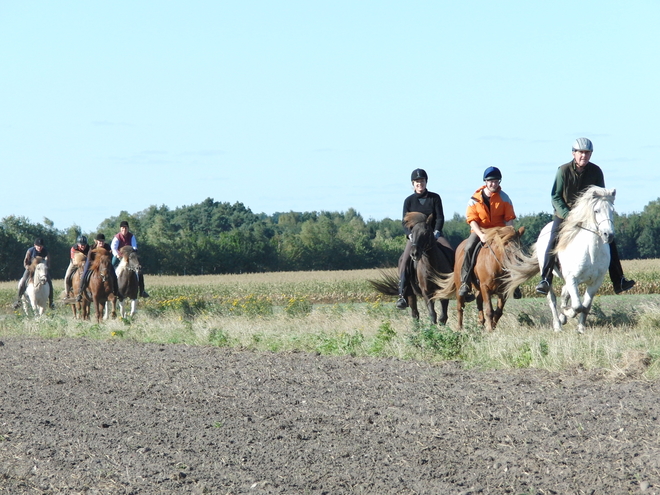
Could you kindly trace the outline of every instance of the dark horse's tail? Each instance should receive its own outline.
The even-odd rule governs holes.
[[[390,272],[384,272],[384,270],[381,274],[381,278],[377,280],[368,280],[371,286],[378,292],[384,295],[391,296],[399,296],[399,278],[398,274]]]

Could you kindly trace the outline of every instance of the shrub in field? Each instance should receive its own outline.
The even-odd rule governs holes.
[[[230,315],[237,316],[259,317],[272,316],[273,312],[273,303],[269,298],[260,296],[251,295],[230,301],[226,306]]]
[[[290,317],[295,317],[306,316],[310,314],[312,310],[312,305],[307,297],[291,297],[284,308],[285,313]]]
[[[325,355],[343,355],[345,354],[354,355],[358,354],[358,349],[364,341],[363,333],[357,332],[351,335],[347,333],[342,332],[336,336],[320,335],[318,338],[320,342],[316,345],[316,351]]]
[[[423,325],[418,325],[410,336],[410,343],[417,347],[430,350],[439,355],[445,359],[452,359],[459,358],[463,352],[463,347],[469,340],[469,336],[464,333],[455,332],[447,327],[440,328],[430,323]]]
[[[370,354],[377,355],[381,353],[386,345],[390,342],[395,338],[397,334],[395,330],[393,329],[390,321],[386,321],[379,326],[378,330],[370,350]]]
[[[229,337],[227,333],[221,329],[214,329],[209,330],[209,335],[208,339],[210,344],[219,347],[224,347],[229,345],[230,343]]]

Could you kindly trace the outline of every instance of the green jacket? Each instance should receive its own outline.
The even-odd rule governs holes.
[[[592,185],[605,187],[603,172],[600,167],[590,162],[586,166],[582,173],[578,174],[575,168],[575,162],[574,160],[559,167],[557,173],[551,194],[555,215],[565,220],[577,197],[583,190]]]

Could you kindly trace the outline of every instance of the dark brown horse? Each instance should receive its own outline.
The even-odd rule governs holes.
[[[112,266],[110,253],[105,248],[96,248],[89,253],[93,258],[91,262],[89,283],[85,292],[84,297],[89,301],[94,303],[94,307],[96,312],[97,322],[100,323],[105,307],[108,302],[112,305],[112,318],[116,318],[116,299],[113,293],[113,279],[110,274],[110,270],[114,270]],[[108,318],[107,311],[105,317]]]
[[[511,226],[484,229],[487,239],[478,253],[471,279],[472,288],[477,292],[476,300],[480,324],[485,326],[487,331],[492,332],[501,316],[506,300],[506,288],[502,278],[504,274],[504,263],[513,255],[520,252],[521,248],[519,240],[525,230],[523,226],[517,231]],[[435,280],[440,287],[435,296],[438,299],[451,297],[455,293],[457,300],[458,325],[459,329],[463,327],[463,315],[465,304],[457,289],[461,284],[460,276],[464,255],[465,240],[457,247],[453,278],[444,274]],[[497,310],[493,310],[491,296],[497,296],[498,300]]]
[[[425,301],[432,322],[445,324],[448,318],[447,314],[448,302],[447,298],[440,300],[441,304],[440,315],[436,313],[433,295],[439,288],[434,280],[442,273],[452,272],[451,258],[441,249],[436,241],[433,230],[434,220],[432,215],[428,217],[422,213],[416,212],[408,212],[404,218],[405,225],[411,230],[410,241],[412,245],[410,257],[406,259],[403,253],[398,262],[399,274],[404,268],[404,264],[409,263],[410,277],[410,287],[404,295],[411,310],[412,318],[419,320],[419,312],[417,306],[417,298],[422,297]],[[384,275],[380,280],[370,280],[371,285],[379,292],[386,295],[395,296],[399,295],[399,275]]]
[[[74,257],[73,262],[76,267],[76,269],[71,277],[71,285],[74,294],[78,294],[80,289],[84,267],[87,258],[85,254],[77,252]],[[80,317],[85,320],[89,320],[90,304],[89,300],[84,299],[79,302],[74,300],[71,304],[74,318]]]

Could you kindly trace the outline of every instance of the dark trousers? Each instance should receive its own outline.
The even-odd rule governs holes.
[[[476,233],[472,232],[468,238],[464,247],[464,257],[461,269],[461,282],[470,286],[470,279],[473,263],[474,254],[481,241],[479,237]]]
[[[406,243],[402,257],[403,261],[401,265],[399,274],[400,278],[399,287],[399,297],[405,297],[405,293],[407,288],[410,275],[411,265],[411,258],[410,256],[412,248],[412,243],[408,240]]]
[[[559,230],[563,221],[560,217],[554,216],[549,240],[544,259],[543,267],[541,273],[541,278],[547,280],[550,285],[553,279],[553,271],[556,260],[556,254],[552,252],[555,248],[557,243],[558,235]],[[612,282],[615,287],[619,286],[624,274],[615,241],[613,241],[609,244],[611,257],[609,267],[609,275]]]

